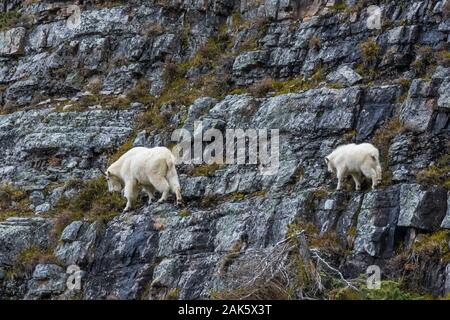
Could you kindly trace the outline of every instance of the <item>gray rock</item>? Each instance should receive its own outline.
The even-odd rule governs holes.
[[[408,98],[403,104],[400,111],[400,120],[403,125],[407,128],[414,131],[419,132],[424,132],[430,127],[432,119],[433,111],[435,107],[435,100],[431,99],[423,98]]]
[[[244,71],[250,68],[260,65],[264,64],[267,60],[268,56],[266,51],[250,51],[252,52],[247,52],[240,55],[235,59],[233,66],[233,70],[236,71]]]
[[[353,254],[365,253],[373,257],[384,258],[388,258],[392,256],[394,248],[394,238],[399,212],[399,193],[397,188],[393,187],[385,190],[378,190],[370,192],[365,195],[361,206],[361,210],[358,217],[357,226],[357,234],[354,241]]]
[[[35,269],[33,273],[32,278],[28,283],[28,291],[26,295],[25,294],[25,299],[35,300],[48,298],[54,295],[60,294],[65,291],[66,287],[66,279],[67,277],[64,269],[58,265],[50,264],[38,264]]]
[[[421,228],[430,232],[438,229],[446,213],[447,205],[447,191],[443,188],[433,187],[428,190],[416,184],[402,184],[400,190],[400,212],[397,226]]]
[[[34,210],[36,214],[40,214],[50,211],[51,207],[52,206],[48,203],[44,203],[40,205],[39,205],[34,208]]]
[[[450,108],[450,78],[446,78],[439,88],[439,98],[437,103],[439,107],[444,108]]]
[[[143,130],[138,133],[133,143],[134,148],[135,147],[146,146],[147,144],[147,134],[145,130]]]
[[[448,263],[446,268],[445,271],[445,279],[444,290],[443,294],[446,295],[450,293],[450,263]]]
[[[393,44],[404,44],[413,43],[416,39],[418,35],[418,30],[419,30],[417,26],[413,25],[414,26],[400,26],[390,30],[387,33],[387,43],[392,45]]]
[[[139,132],[133,145],[153,146],[168,145],[173,128],[184,128],[192,132],[194,121],[202,120],[203,129],[280,129],[280,167],[271,175],[262,175],[257,165],[223,165],[211,175],[192,177],[194,165],[177,165],[186,207],[185,212],[169,203],[147,206],[140,198],[135,210],[103,224],[78,221],[66,227],[54,253],[62,265],[76,264],[86,270],[82,291],[72,292],[63,287],[64,271],[57,266],[39,266],[33,277],[10,279],[10,268],[22,250],[35,245],[47,251],[52,227],[52,220],[12,219],[0,224],[0,299],[78,299],[160,299],[175,288],[180,299],[208,299],[212,290],[239,288],[254,271],[254,263],[266,257],[273,245],[284,240],[291,225],[299,219],[315,225],[322,235],[337,233],[339,249],[352,251],[350,255],[323,252],[323,258],[349,278],[358,278],[370,264],[389,266],[394,252],[412,234],[432,231],[448,226],[448,197],[441,188],[416,186],[416,174],[447,153],[450,124],[448,109],[448,68],[440,64],[430,79],[417,79],[410,66],[418,52],[416,46],[431,46],[434,52],[445,49],[450,23],[443,16],[443,1],[414,1],[403,7],[394,1],[379,3],[385,20],[393,25],[378,32],[367,29],[367,9],[351,13],[330,8],[338,1],[280,0],[252,1],[133,1],[107,8],[84,2],[80,26],[68,28],[65,6],[73,1],[35,1],[24,6],[20,0],[0,1],[0,11],[17,10],[34,18],[0,34],[0,103],[3,113],[18,111],[0,116],[0,180],[16,184],[30,193],[30,208],[47,211],[63,196],[70,198],[77,194],[79,187],[64,189],[70,179],[88,180],[100,175],[98,168],[106,168],[111,153],[128,139],[136,127],[136,115],[151,106],[132,101],[126,110],[98,104],[96,93],[89,97],[93,101],[86,112],[69,112],[85,95],[86,85],[99,81],[100,94],[115,96],[128,91],[140,80],[148,80],[148,93],[158,98],[166,88],[169,63],[188,67],[183,79],[196,93],[198,82],[221,81],[225,98],[200,97],[190,106],[181,106],[179,101],[162,105],[160,111],[169,117],[167,127]],[[392,171],[392,186],[381,190],[356,192],[324,192],[336,183],[327,173],[323,157],[338,145],[351,141],[370,142],[376,131],[398,115],[406,130],[391,138],[384,170]],[[438,296],[448,290],[448,267],[433,257],[423,261],[425,278],[413,284]],[[361,77],[350,69],[364,62],[360,44],[373,36],[381,49],[372,66],[379,70],[375,85],[357,86]],[[265,78],[272,78],[277,86],[292,93],[260,98],[247,94],[225,94],[228,89],[245,88]],[[316,88],[294,92],[291,79],[311,76],[320,69],[327,81],[340,83],[349,88],[331,90],[321,78]],[[399,85],[387,85],[400,79],[413,80],[406,102],[401,106],[398,101],[406,89]],[[383,268],[384,276],[394,279],[405,270]],[[308,246],[300,245],[303,257],[308,258]],[[215,50],[218,42],[226,45],[226,50]],[[347,5],[355,5],[358,1],[346,0]],[[316,264],[310,256],[305,262]]]
[[[351,86],[357,83],[362,80],[362,77],[351,68],[348,66],[341,66],[334,72],[327,75],[327,79],[329,82],[343,84],[341,85],[347,86]]]
[[[62,241],[74,241],[77,237],[79,231],[83,224],[83,222],[81,221],[74,221],[65,228],[62,233],[60,239]]]
[[[101,174],[95,167],[103,166],[98,162],[98,154],[106,150],[110,150],[124,141],[130,135],[132,130],[130,126],[136,115],[136,111],[98,111],[58,113],[50,109],[21,112],[0,116],[0,140],[3,146],[0,156],[2,162],[0,168],[13,166],[16,170],[4,172],[1,178],[15,182],[20,185],[37,185],[36,189],[41,189],[50,183],[49,179],[64,181],[74,177],[87,178]],[[83,165],[83,161],[75,162],[73,166],[69,166],[63,161],[53,169],[44,164],[53,157],[60,159],[78,157],[86,161],[88,165]],[[44,211],[49,209],[49,204],[45,203],[39,208]],[[34,159],[29,162],[25,159]],[[33,164],[38,161],[40,165]],[[42,170],[39,166],[43,166]]]
[[[446,215],[443,220],[441,225],[441,229],[442,228],[450,229],[450,193],[449,191],[447,198],[447,211]]]
[[[44,194],[40,191],[34,191],[30,194],[29,198],[30,202],[34,205],[36,206],[40,205],[44,202],[45,198]]]
[[[104,235],[96,247],[96,257],[103,257],[94,261],[91,272],[87,275],[87,282],[84,290],[86,298],[95,298],[104,297],[125,299],[138,298],[142,293],[145,286],[150,282],[157,255],[159,236],[158,232],[154,227],[154,216],[144,209],[143,214],[135,215],[130,214],[117,217],[109,223]]]
[[[26,29],[22,27],[17,27],[19,28],[14,28],[0,33],[0,56],[5,56],[18,55],[23,54],[24,50],[24,46],[26,34]]]
[[[77,266],[85,265],[93,261],[94,253],[94,247],[97,239],[98,223],[94,223],[90,224],[86,222],[79,221],[75,221],[68,225],[64,230],[61,236],[62,243],[58,245],[55,251],[55,254],[58,259],[67,266],[72,265],[79,265]]]
[[[0,223],[0,249],[0,267],[8,267],[12,266],[21,252],[31,247],[36,246],[42,248],[44,251],[50,244],[49,233],[53,227],[53,223],[51,219],[37,218],[9,218],[5,221]]]

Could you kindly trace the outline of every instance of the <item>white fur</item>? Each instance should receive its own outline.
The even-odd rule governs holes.
[[[141,185],[148,195],[149,199],[150,204],[154,197],[154,193],[155,189],[163,194],[158,201],[160,203],[167,200],[170,191],[175,192],[177,204],[182,202],[180,187],[178,176],[175,166],[176,159],[169,149],[162,147],[150,148],[136,147],[131,149],[123,155],[107,169],[106,175],[108,186],[110,192],[123,190],[123,194],[127,199],[127,204],[124,211],[130,210],[136,201],[140,187]]]
[[[349,175],[351,175],[355,183],[356,190],[360,190],[361,186],[360,185],[361,174],[372,180],[372,189],[374,189],[381,181],[382,174],[379,159],[379,151],[371,144],[367,143],[363,143],[359,145],[353,144],[344,145],[337,148],[329,155],[324,159],[328,166],[328,171],[336,174],[338,179],[337,191],[341,189],[343,180]]]

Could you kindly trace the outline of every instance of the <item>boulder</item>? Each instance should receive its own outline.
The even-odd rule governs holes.
[[[31,300],[46,299],[64,292],[66,288],[66,282],[67,276],[65,270],[61,267],[57,265],[53,264],[38,264],[34,271],[31,279],[28,283],[28,291],[26,295],[25,294],[25,299]]]
[[[26,33],[26,29],[22,27],[17,27],[19,28],[14,28],[0,33],[0,56],[9,56],[20,55],[24,53],[24,48]]]
[[[346,86],[351,86],[357,83],[363,79],[360,75],[351,68],[348,66],[343,66],[339,67],[336,71],[329,74],[326,77],[329,82],[336,83]]]
[[[95,222],[91,224],[80,221],[74,221],[63,230],[60,240],[62,241],[58,245],[55,251],[55,256],[63,263],[68,266],[71,265],[76,265],[81,266],[92,262],[95,250],[96,238],[97,240],[98,223]]]
[[[416,184],[402,184],[400,188],[400,211],[398,221],[398,226],[405,227],[413,227],[428,231],[434,231],[438,229],[442,222],[447,210],[447,191],[441,187],[436,187],[426,188]]]
[[[375,258],[389,258],[393,255],[395,240],[395,233],[399,212],[399,191],[397,187],[391,187],[387,189],[371,191],[365,195],[361,205],[361,209],[358,217],[357,226],[357,233],[355,239],[352,253],[357,255],[363,253]]]
[[[53,220],[38,217],[28,218],[24,218],[12,217],[0,223],[0,267],[9,267],[13,265],[20,253],[29,248],[33,247],[37,247],[45,251],[50,245],[50,232],[53,227]]]

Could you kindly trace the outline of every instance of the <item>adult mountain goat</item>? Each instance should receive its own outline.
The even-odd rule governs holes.
[[[130,210],[135,203],[141,186],[149,196],[149,203],[153,202],[155,189],[163,194],[158,201],[160,203],[167,200],[170,191],[175,192],[177,205],[181,204],[182,200],[178,175],[175,166],[176,159],[170,150],[164,147],[147,148],[143,147],[136,147],[131,149],[123,155],[107,169],[105,174],[110,192],[119,192],[123,189],[123,194],[127,201],[124,211]]]
[[[348,175],[352,176],[355,183],[356,190],[359,191],[361,187],[360,181],[361,177],[361,173],[372,180],[372,190],[381,182],[381,166],[379,160],[379,151],[371,144],[367,143],[363,143],[358,145],[354,144],[343,145],[335,149],[332,153],[325,157],[325,161],[328,167],[328,171],[336,174],[338,179],[337,190],[340,190],[342,186],[342,182]]]

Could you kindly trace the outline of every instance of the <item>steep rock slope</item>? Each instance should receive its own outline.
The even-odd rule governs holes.
[[[399,284],[404,292],[440,297],[450,293],[449,235],[450,221],[449,68],[449,1],[415,1],[407,5],[397,1],[335,1],[214,1],[80,1],[81,23],[73,29],[67,22],[71,1],[3,1],[0,34],[0,101],[4,115],[0,115],[0,174],[5,185],[0,192],[0,272],[0,298],[46,298],[129,299],[152,298],[346,298],[371,264],[381,267],[383,279],[408,280]],[[257,165],[180,165],[179,171],[186,208],[177,208],[172,203],[146,206],[144,198],[134,212],[120,214],[121,202],[119,195],[108,195],[99,171],[131,146],[171,145],[172,130],[182,127],[192,132],[196,120],[206,129],[280,129],[280,166],[275,175],[262,175]],[[381,188],[371,191],[366,183],[360,193],[348,185],[344,191],[334,192],[335,180],[327,173],[323,158],[339,144],[350,142],[372,142],[380,149],[384,174]],[[76,264],[81,270],[81,289],[69,290],[65,284],[68,278],[67,267]],[[368,29],[369,5],[378,5],[382,13],[382,29]]]

